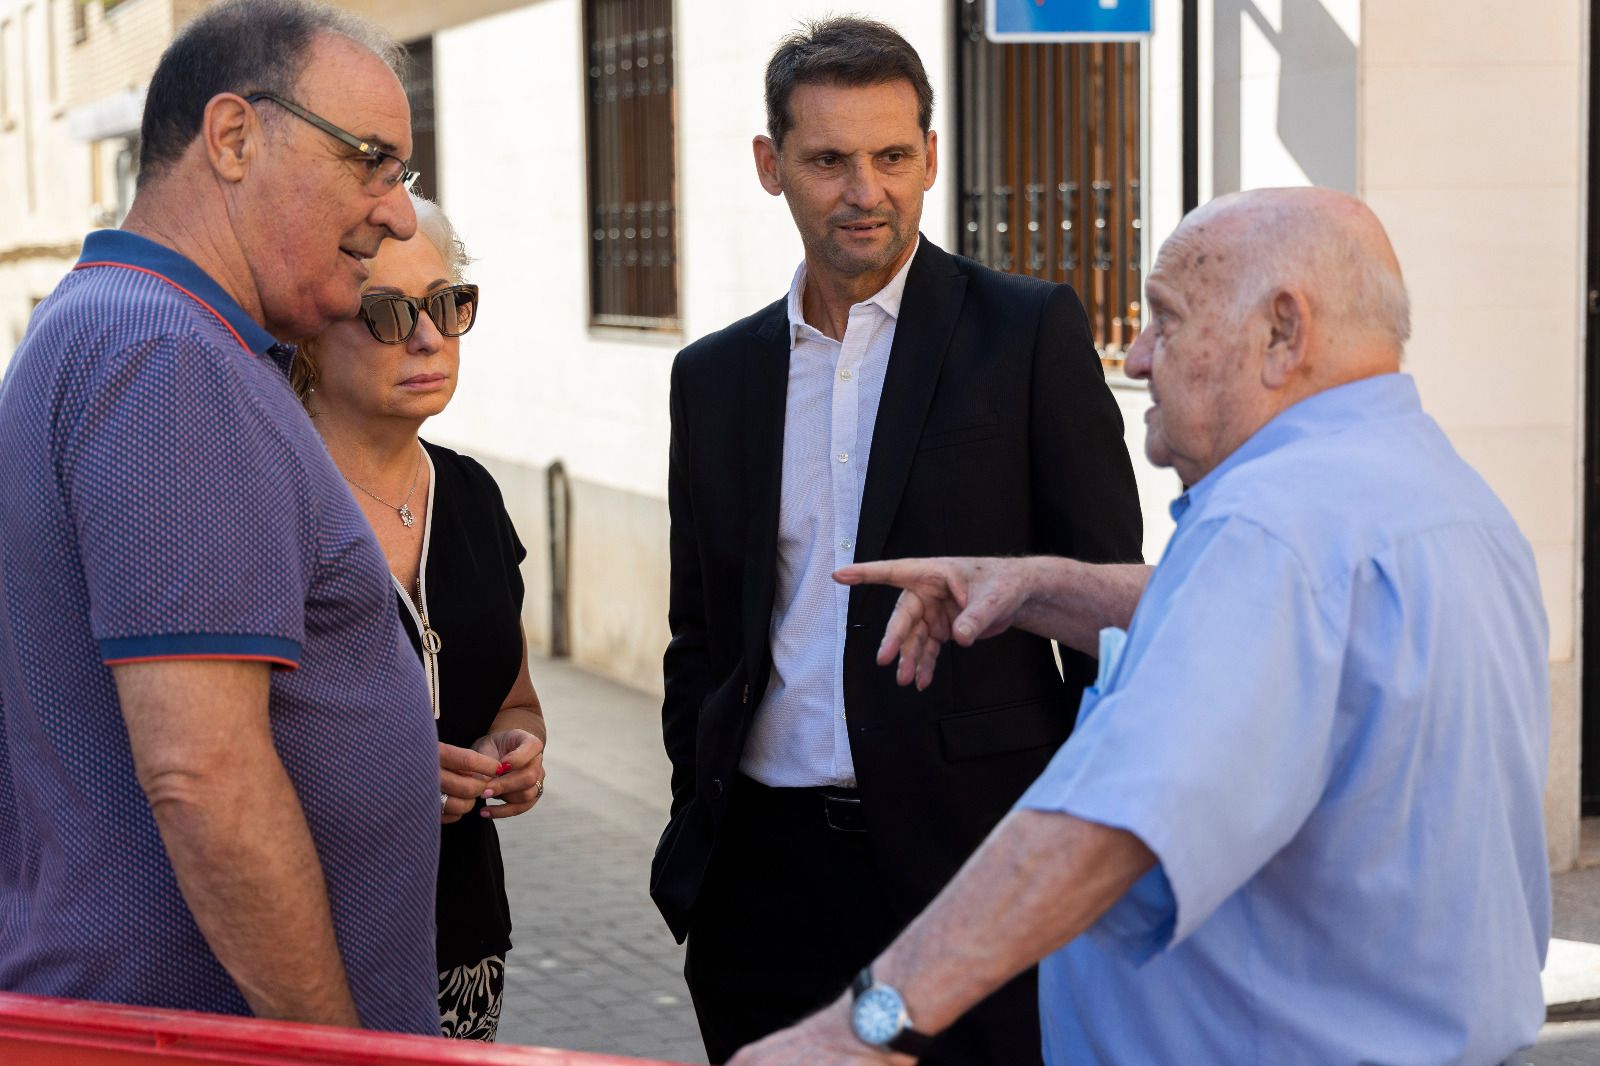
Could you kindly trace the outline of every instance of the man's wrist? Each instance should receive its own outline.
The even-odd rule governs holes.
[[[933,1035],[919,1028],[898,988],[876,976],[870,964],[861,970],[853,982],[850,991],[850,1028],[857,1039],[877,1051],[891,1055],[898,1059],[916,1059],[926,1055],[933,1049]]]
[[[1052,573],[1052,566],[1068,561],[1051,557],[1039,556],[1027,556],[1016,559],[1015,579],[1023,590],[1013,621],[1014,627],[1034,632],[1043,623],[1053,603],[1053,589],[1050,583],[1052,575],[1059,580],[1059,573]]]

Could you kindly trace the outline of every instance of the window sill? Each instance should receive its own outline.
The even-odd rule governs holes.
[[[686,341],[680,322],[664,322],[653,320],[654,324],[634,326],[603,322],[591,322],[588,327],[589,336],[594,339],[613,342],[632,343],[657,347],[680,348]]]
[[[1148,392],[1148,382],[1143,379],[1133,379],[1124,372],[1124,362],[1122,358],[1103,355],[1101,359],[1107,385],[1114,390],[1134,392]]]

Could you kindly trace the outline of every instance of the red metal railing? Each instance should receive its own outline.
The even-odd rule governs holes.
[[[444,1066],[469,1063],[473,1066],[672,1066],[666,1063],[553,1049],[494,1045],[190,1012],[0,993],[0,1062],[8,1066],[152,1066],[159,1063],[203,1063],[254,1066]]]

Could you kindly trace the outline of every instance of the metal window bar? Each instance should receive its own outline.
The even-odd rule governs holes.
[[[410,107],[412,119],[412,149],[410,164],[419,176],[412,189],[419,194],[438,201],[441,197],[438,169],[433,37],[429,36],[405,44],[408,56],[403,85]]]
[[[1108,361],[1117,362],[1140,328],[1142,189],[1140,118],[1141,52],[1138,43],[996,45],[983,36],[983,0],[957,0],[957,145],[959,153],[958,246],[961,253],[993,267],[1071,284],[1083,300],[1097,347]]]
[[[675,97],[671,0],[585,0],[588,125],[591,322],[596,325],[651,329],[675,328],[678,315],[674,110]]]

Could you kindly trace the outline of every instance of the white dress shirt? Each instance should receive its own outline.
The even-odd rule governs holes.
[[[773,673],[756,713],[739,768],[745,774],[771,787],[854,786],[855,778],[844,707],[843,660],[849,589],[831,580],[832,571],[852,562],[874,427],[907,274],[916,249],[882,291],[851,307],[842,343],[827,337],[804,320],[802,299],[807,275],[804,261],[796,271],[787,300],[791,350],[786,400],[775,603],[769,629]]]

